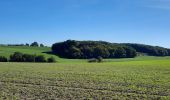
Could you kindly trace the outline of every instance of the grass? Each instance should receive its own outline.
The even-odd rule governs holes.
[[[69,99],[103,99],[108,100],[108,99],[131,100],[142,99],[161,100],[170,100],[170,57],[152,57],[144,56],[138,57],[131,59],[105,59],[106,62],[102,63],[88,63],[84,60],[63,59],[55,56],[59,63],[0,63],[0,99],[12,99],[16,100],[25,99]],[[50,51],[50,48],[20,47],[0,47],[0,55],[9,56],[11,52],[19,51],[24,53],[37,54],[41,54],[47,57],[52,56],[42,52]]]
[[[58,63],[51,64],[43,63],[45,64],[37,63],[0,63],[0,97],[3,99],[12,99],[16,98],[23,99],[27,98],[28,99],[52,99],[56,98],[63,99],[118,99],[122,100],[125,99],[154,99],[170,100],[170,64],[169,60],[151,60],[149,61],[134,61],[98,63],[91,63],[93,64],[85,63],[74,63],[70,64]]]

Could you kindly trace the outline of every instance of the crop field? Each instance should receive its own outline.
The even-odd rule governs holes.
[[[113,99],[128,100],[139,99],[164,100],[170,100],[170,60],[166,59],[158,60],[122,61],[116,61],[100,63],[92,63],[80,62],[74,63],[70,62],[66,63],[50,63],[52,64],[46,63],[0,63],[0,98],[3,99],[47,99],[106,99],[104,100]]]
[[[6,63],[0,63],[0,99],[18,100],[23,99],[36,99],[34,100],[41,99],[77,99],[79,100],[84,99],[101,99],[106,100],[110,99],[127,100],[127,99],[131,100],[135,99],[168,100],[170,99],[170,57],[162,57],[144,56],[140,56],[135,58],[115,59],[104,59],[104,63],[87,63],[87,60],[75,59],[68,59],[60,58],[57,56],[46,53],[44,52],[50,52],[50,48],[46,47],[41,48],[35,47],[17,47],[13,46],[9,47],[5,46],[0,46],[0,55],[8,57],[15,52],[20,52],[29,54],[44,55],[45,57],[49,57],[54,56],[58,63],[14,63],[10,62]]]

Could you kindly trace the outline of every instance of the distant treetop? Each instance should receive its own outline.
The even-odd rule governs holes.
[[[34,42],[29,46],[35,47],[39,47],[39,46],[38,42]]]

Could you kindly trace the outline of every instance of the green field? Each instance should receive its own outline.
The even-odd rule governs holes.
[[[87,60],[83,60],[63,59],[56,56],[55,57],[59,63],[10,63],[0,63],[0,99],[20,99],[55,99],[79,99],[102,99],[106,100],[110,99],[129,100],[143,99],[160,100],[170,100],[170,57],[150,57],[144,56],[131,59],[107,59],[102,63],[87,63]],[[0,47],[0,54],[8,57],[11,53],[15,51],[19,51],[24,53],[37,54],[42,54],[48,57],[53,56],[41,52],[50,51],[50,48],[40,48],[18,47]]]

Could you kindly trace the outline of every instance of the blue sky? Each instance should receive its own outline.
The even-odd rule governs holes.
[[[170,0],[0,0],[0,44],[23,43],[30,43],[36,41],[49,45],[59,41],[63,41],[68,39],[83,40],[102,40],[111,42],[122,43],[140,43],[154,45],[162,46],[170,48]]]

